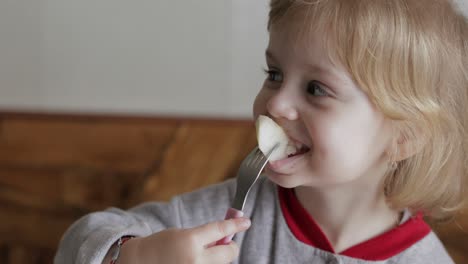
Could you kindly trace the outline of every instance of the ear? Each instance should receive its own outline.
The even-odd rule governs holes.
[[[425,145],[426,141],[423,133],[419,133],[418,130],[411,132],[405,129],[398,129],[396,136],[396,143],[393,145],[396,149],[394,153],[392,161],[401,161],[409,158],[415,155],[421,151]]]

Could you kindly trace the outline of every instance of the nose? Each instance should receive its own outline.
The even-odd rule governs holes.
[[[278,119],[295,120],[298,118],[297,103],[297,99],[295,99],[295,95],[287,89],[279,88],[275,94],[270,97],[268,101],[266,106],[267,110],[271,116]]]

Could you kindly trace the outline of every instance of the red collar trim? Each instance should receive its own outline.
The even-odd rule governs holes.
[[[401,225],[378,236],[356,245],[338,254],[365,260],[374,261],[385,260],[400,253],[411,246],[431,232],[430,227],[423,221],[421,213],[410,219]],[[335,252],[330,242],[321,229],[311,216],[300,203],[297,198],[293,189],[287,189],[282,187],[278,187],[278,191],[280,204],[286,223],[295,237],[302,242],[317,248],[334,253]]]

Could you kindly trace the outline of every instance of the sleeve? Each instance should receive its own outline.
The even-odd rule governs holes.
[[[116,208],[110,208],[104,211],[89,214],[81,218],[77,221],[66,231],[61,240],[53,262],[56,264],[74,263],[79,264],[83,263],[100,264],[110,248],[121,236],[147,236],[164,229],[171,227],[176,227],[180,226],[180,219],[177,208],[178,199],[174,199],[171,203],[147,203],[126,211]]]
[[[214,220],[221,220],[229,202],[229,195],[232,195],[232,183],[215,185],[195,192],[175,197],[169,203],[153,202],[145,203],[127,211],[116,208],[110,208],[106,210],[85,215],[70,226],[61,239],[54,260],[55,264],[73,263],[78,264],[101,264],[110,247],[122,236],[147,236],[165,229],[174,227],[179,228],[185,228],[199,225]]]

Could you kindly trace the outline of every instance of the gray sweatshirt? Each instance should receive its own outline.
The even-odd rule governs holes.
[[[126,211],[115,208],[111,208],[105,211],[92,213],[83,217],[73,224],[63,236],[54,260],[55,264],[85,263],[100,264],[110,248],[120,237],[128,235],[135,236],[146,236],[170,227],[185,228],[194,227],[216,220],[223,219],[226,211],[229,207],[234,195],[235,187],[235,181],[231,179],[225,182],[207,187],[203,189],[177,196],[167,203],[155,202],[146,203]],[[262,264],[308,263],[319,264],[355,264],[376,263],[389,264],[397,263],[420,264],[449,264],[454,263],[447,253],[439,239],[432,231],[401,252],[386,260],[380,261],[372,261],[349,257],[323,250],[303,243],[294,236],[285,220],[278,197],[277,186],[265,178],[261,178],[255,185],[249,195],[244,212],[246,216],[251,218],[252,226],[245,232],[237,234],[234,239],[240,247],[240,257],[233,263]]]

